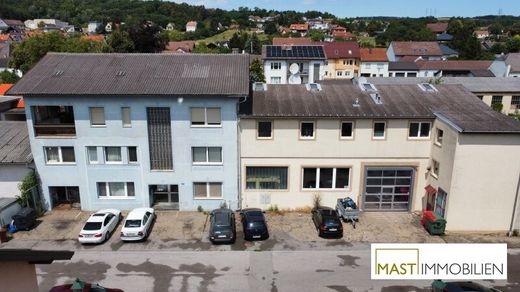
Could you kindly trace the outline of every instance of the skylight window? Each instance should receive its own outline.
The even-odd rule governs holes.
[[[377,90],[373,84],[369,83],[363,83],[362,85],[364,90],[367,91],[377,91]]]
[[[420,83],[422,84],[418,84],[420,88],[424,91],[431,92],[437,92],[437,90],[432,84],[428,83]]]

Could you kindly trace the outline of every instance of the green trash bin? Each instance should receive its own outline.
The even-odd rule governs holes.
[[[432,235],[443,235],[445,232],[446,224],[446,220],[436,212],[431,213],[435,216],[435,220],[433,221],[429,218],[427,218],[425,226],[428,232]]]

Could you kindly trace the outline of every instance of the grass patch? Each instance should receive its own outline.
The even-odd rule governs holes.
[[[249,32],[247,32],[243,30],[226,30],[226,31],[204,39],[196,40],[196,44],[198,45],[199,43],[203,42],[207,44],[222,41],[227,41],[231,39],[234,33],[245,33],[252,34]],[[265,34],[257,34],[258,37],[260,41],[264,41],[268,39],[268,36]]]

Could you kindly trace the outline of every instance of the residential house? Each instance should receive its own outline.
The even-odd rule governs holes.
[[[3,19],[0,19],[0,33],[3,33],[8,31],[9,27],[10,26],[6,23],[5,22]]]
[[[360,48],[360,76],[367,77],[389,77],[389,64],[388,59],[385,48]]]
[[[444,77],[440,78],[369,78],[368,81],[376,85],[405,85],[416,84],[426,82],[439,82],[442,84],[460,84],[477,96],[476,102],[483,101],[486,105],[491,106],[494,104],[502,104],[502,113],[507,114],[516,114],[520,113],[520,82],[513,78],[501,77]]]
[[[356,42],[350,42],[346,41],[342,42],[338,41],[339,42],[324,43],[323,46],[327,60],[327,64],[324,79],[351,79],[359,75],[360,49]]]
[[[446,22],[438,22],[434,23],[429,23],[425,26],[429,29],[434,33],[436,34],[437,41],[442,42],[449,41],[453,40],[453,36],[449,34],[448,33],[448,23]]]
[[[266,81],[269,84],[299,84],[314,83],[324,78],[326,69],[326,57],[324,49],[322,45],[308,45],[280,46],[268,45],[262,47],[262,56]]]
[[[388,67],[388,77],[417,77],[419,73],[419,68],[416,63],[417,62],[411,61],[401,61],[397,62],[389,62]]]
[[[14,85],[12,84],[0,84],[0,121],[26,121],[23,98],[22,100],[20,97],[14,96],[5,96],[6,92]]]
[[[449,55],[445,54],[437,42],[423,42],[401,41],[392,41],[387,51],[388,60],[392,62],[399,61],[405,57],[414,58],[421,58],[425,60],[443,60],[447,59]],[[411,61],[408,58],[407,61]]]
[[[14,198],[20,194],[18,186],[25,176],[33,171],[34,167],[27,129],[27,124],[23,121],[0,121],[0,198]]]
[[[26,29],[31,30],[41,30],[45,32],[54,31],[74,32],[75,31],[74,26],[68,24],[68,22],[64,22],[56,19],[34,19],[32,20],[26,20],[24,23]]]
[[[306,19],[306,23],[308,24],[310,29],[315,30],[324,31],[328,31],[330,27],[330,23],[322,18],[321,16],[320,16],[316,18]]]
[[[457,58],[459,57],[459,53],[455,50],[451,48],[444,44],[440,43],[439,42],[439,46],[442,52],[443,56],[443,60],[450,58]]]
[[[166,29],[168,31],[173,31],[175,28],[175,24],[170,22],[170,23],[167,24]]]
[[[274,37],[272,40],[272,44],[276,46],[285,46],[304,45],[312,45],[313,43],[312,39],[303,37],[299,38],[291,38],[293,37],[286,38],[278,37]]]
[[[186,28],[186,32],[195,32],[197,29],[197,22],[195,21],[189,21],[188,23],[187,21]]]
[[[179,41],[173,42],[175,41],[169,41],[163,52],[164,53],[191,53],[195,47],[195,41]]]
[[[438,85],[424,84],[402,85],[375,85],[363,82],[361,78],[354,84],[337,80],[326,81],[312,85],[269,85],[254,89],[249,106],[243,106],[240,120],[241,178],[242,207],[294,209],[313,205],[313,196],[320,196],[323,206],[335,206],[337,198],[352,197],[364,211],[391,211],[414,212],[426,209],[434,210],[446,218],[448,231],[470,231],[474,230],[501,231],[508,230],[512,219],[520,172],[520,122],[491,110],[461,85]],[[475,218],[489,211],[493,210],[502,216],[492,216],[476,222]]]
[[[15,31],[16,32],[22,32],[25,28],[25,26],[23,22],[19,20],[7,19],[0,19],[0,32],[11,32]]]
[[[87,29],[86,33],[89,34],[96,34],[98,30],[102,25],[102,23],[97,21],[90,21],[87,26]]]
[[[280,33],[280,34],[284,35],[289,34],[292,32],[290,28],[282,26],[280,26],[279,25],[278,30]]]
[[[112,22],[108,22],[105,26],[105,31],[108,33],[112,32],[113,28],[113,26]]]
[[[474,33],[477,38],[477,39],[482,40],[488,38],[489,38],[490,34],[488,28],[483,28],[478,30],[477,31],[476,29]]]
[[[333,25],[331,29],[328,38],[325,40],[331,42],[335,40],[346,40],[355,37],[355,35],[344,27],[337,25]]]
[[[507,67],[507,71],[506,76],[511,77],[520,77],[520,53],[510,53],[506,56],[505,61],[505,63]]]
[[[490,68],[494,61],[480,60],[454,60],[434,61],[418,60],[416,63],[419,68],[419,72],[418,77],[496,77],[490,69]]]
[[[299,34],[303,37],[306,36],[309,30],[309,24],[305,23],[301,24],[291,24],[289,28],[290,29],[292,33],[301,33]]]
[[[24,97],[31,149],[40,178],[45,208],[52,208],[61,204],[72,204],[84,210],[115,208],[126,210],[138,207],[153,207],[195,211],[199,206],[207,211],[225,204],[233,209],[238,208],[238,165],[237,107],[249,94],[249,59],[248,55],[158,54],[95,54],[49,53],[7,92]]]

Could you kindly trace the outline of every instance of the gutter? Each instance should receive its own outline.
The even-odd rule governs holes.
[[[517,216],[516,211],[518,207],[518,203],[520,192],[520,175],[519,173],[519,177],[516,190],[515,200],[513,205],[513,209],[512,213],[510,226],[507,236],[511,237],[513,234],[514,225],[516,214]]]
[[[240,114],[239,108],[240,110],[240,104],[245,102],[249,99],[247,95],[243,97],[243,101],[238,100],[240,101],[237,103],[237,110],[236,108],[237,118],[237,176],[238,196],[238,200],[237,204],[238,210],[242,209],[241,179],[241,137],[240,116],[239,112]]]

